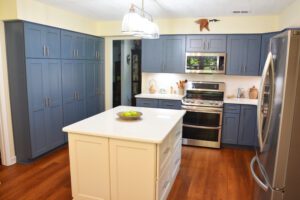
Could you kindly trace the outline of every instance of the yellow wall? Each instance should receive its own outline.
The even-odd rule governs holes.
[[[210,24],[211,31],[209,32],[206,31],[202,32],[199,31],[199,26],[193,22],[197,19],[193,18],[171,19],[158,19],[154,21],[158,24],[161,34],[188,34],[226,33],[259,33],[270,32],[278,30],[278,16],[241,16],[239,17],[217,17],[222,21],[215,23]],[[121,21],[107,21],[103,22],[98,22],[98,34],[105,36],[118,36],[122,35],[121,30]]]
[[[5,20],[16,19],[17,17],[17,11],[16,0],[0,0],[0,20]]]
[[[279,18],[279,25],[280,29],[295,27],[300,27],[300,0],[297,0],[294,2],[289,6],[285,9],[283,11],[280,15]]]

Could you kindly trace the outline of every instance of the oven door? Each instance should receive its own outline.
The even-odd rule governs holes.
[[[182,106],[182,110],[183,109],[187,111],[184,117],[183,122],[183,144],[197,146],[211,147],[216,148],[220,148],[221,131],[222,125],[222,118],[223,108],[210,108],[206,107],[188,106]]]

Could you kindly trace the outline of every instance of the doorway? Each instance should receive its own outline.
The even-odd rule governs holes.
[[[135,106],[136,104],[135,95],[141,93],[141,40],[114,40],[113,43],[113,93],[112,97],[113,101],[113,108],[120,105]]]

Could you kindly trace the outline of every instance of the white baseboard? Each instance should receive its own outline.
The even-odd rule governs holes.
[[[16,164],[16,156],[13,156],[10,158],[9,165],[13,165]]]

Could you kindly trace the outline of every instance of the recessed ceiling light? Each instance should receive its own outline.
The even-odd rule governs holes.
[[[234,14],[247,14],[250,12],[246,10],[236,10],[231,12]]]

